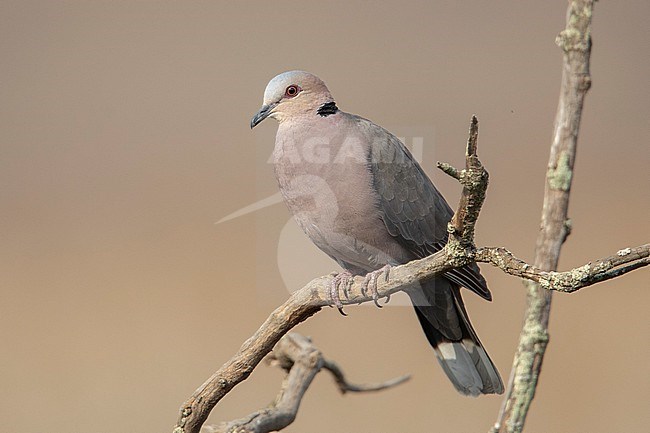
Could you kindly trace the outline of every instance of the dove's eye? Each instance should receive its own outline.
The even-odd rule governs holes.
[[[301,88],[295,85],[291,85],[287,87],[285,91],[285,96],[289,98],[291,98],[297,95],[300,92]]]

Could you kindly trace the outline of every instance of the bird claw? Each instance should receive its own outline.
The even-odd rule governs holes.
[[[329,293],[330,299],[334,305],[343,316],[348,316],[343,310],[343,304],[342,304],[339,292],[339,288],[342,288],[345,298],[349,300],[349,289],[353,281],[353,275],[348,271],[344,271],[335,275],[334,275],[329,284]]]
[[[391,267],[390,265],[386,265],[381,268],[377,270],[368,273],[365,277],[361,287],[361,291],[364,296],[368,296],[368,290],[372,296],[373,301],[378,308],[382,308],[382,305],[379,304],[379,295],[377,289],[377,281],[379,277],[383,272],[384,276],[384,282],[388,282]],[[386,304],[390,299],[390,294],[386,298]]]

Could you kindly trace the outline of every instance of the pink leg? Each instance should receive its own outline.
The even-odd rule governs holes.
[[[377,270],[368,273],[365,277],[364,281],[362,285],[362,293],[367,296],[369,290],[372,295],[374,303],[377,307],[382,308],[378,301],[379,295],[377,289],[377,281],[379,277],[383,272],[384,276],[384,282],[388,282],[391,267],[390,265],[386,265],[381,268]],[[388,302],[391,296],[387,296],[386,302]]]
[[[345,270],[344,271],[335,275],[332,279],[329,284],[329,292],[330,298],[333,303],[337,308],[342,315],[348,315],[343,312],[343,304],[342,304],[339,292],[339,288],[342,288],[345,298],[349,300],[349,288],[353,281],[353,275],[349,271]]]

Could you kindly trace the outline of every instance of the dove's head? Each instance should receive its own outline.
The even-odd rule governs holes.
[[[315,75],[302,71],[289,71],[278,75],[269,82],[264,93],[263,107],[253,117],[250,124],[252,128],[268,117],[274,118],[280,122],[312,112],[315,114],[324,104],[333,103],[333,99],[324,82]]]

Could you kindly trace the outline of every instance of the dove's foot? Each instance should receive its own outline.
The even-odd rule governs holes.
[[[376,306],[380,308],[383,307],[378,303],[379,295],[377,289],[377,282],[379,277],[384,274],[383,278],[385,283],[389,280],[389,276],[391,267],[390,265],[386,265],[381,268],[377,270],[370,272],[366,275],[361,288],[363,294],[367,296],[369,291],[372,296],[374,302]],[[390,299],[390,295],[386,297],[386,304]]]
[[[337,308],[342,315],[346,315],[343,311],[343,305],[340,297],[339,288],[341,288],[346,299],[349,299],[349,289],[353,282],[354,276],[348,271],[346,270],[344,271],[333,276],[333,277],[329,284],[329,291],[330,299]]]

